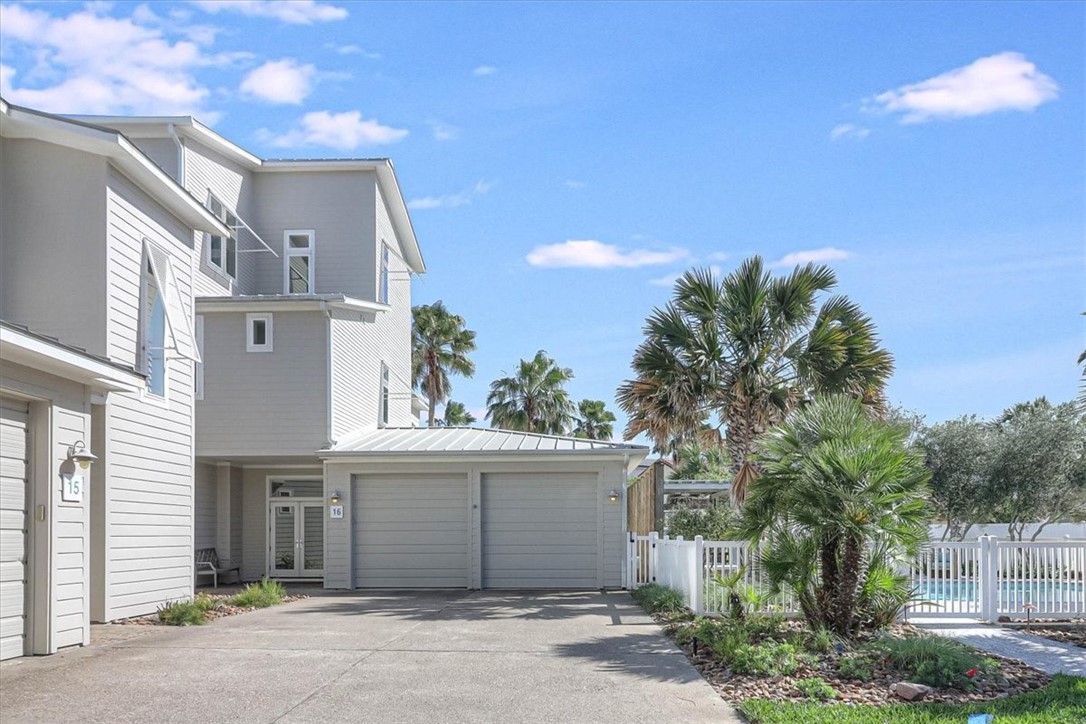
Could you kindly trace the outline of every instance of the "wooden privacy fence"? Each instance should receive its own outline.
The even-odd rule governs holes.
[[[664,464],[657,460],[636,480],[627,487],[627,529],[632,533],[645,536],[653,532],[662,533],[664,522]]]
[[[908,613],[930,616],[976,618],[995,622],[1000,616],[1023,617],[1028,608],[1034,616],[1086,617],[1086,540],[1020,542],[999,540],[987,535],[973,542],[938,542],[930,544],[902,569],[914,594]],[[738,574],[741,582],[763,592],[767,586],[757,559],[757,551],[746,542],[671,539],[654,532],[645,535],[629,534],[625,572],[628,590],[652,582],[682,591],[690,608],[699,615],[714,615],[723,612],[727,604],[727,590],[723,581]],[[786,614],[798,613],[794,600],[782,599],[774,604]]]

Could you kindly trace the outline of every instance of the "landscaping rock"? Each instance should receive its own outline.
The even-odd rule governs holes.
[[[891,685],[891,691],[897,696],[907,701],[914,701],[919,700],[932,693],[933,689],[926,685],[908,682],[899,682]]]

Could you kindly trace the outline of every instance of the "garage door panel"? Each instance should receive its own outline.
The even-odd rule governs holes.
[[[468,549],[470,532],[469,491],[467,475],[418,476],[406,475],[357,476],[353,484],[355,545],[354,558],[356,586],[360,588],[463,588],[468,586]]]
[[[26,553],[26,486],[27,470],[26,437],[28,414],[28,404],[0,397],[0,660],[23,655],[25,629]]]
[[[483,584],[490,588],[593,588],[598,585],[597,570],[598,483],[596,474],[561,474],[526,473],[484,475],[482,483]]]

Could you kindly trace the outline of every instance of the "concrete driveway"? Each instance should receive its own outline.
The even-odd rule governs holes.
[[[5,724],[20,722],[443,722],[739,722],[732,709],[715,694],[684,657],[625,593],[503,593],[485,592],[333,594],[216,621],[198,628],[111,626],[96,631],[106,642],[50,657],[18,659],[0,664],[0,708]]]

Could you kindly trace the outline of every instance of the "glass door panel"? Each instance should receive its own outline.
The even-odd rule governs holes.
[[[273,536],[272,547],[272,569],[274,575],[283,576],[296,575],[297,562],[296,555],[298,539],[296,522],[298,505],[292,503],[284,504],[276,502],[272,504],[272,532]]]
[[[302,519],[300,523],[303,532],[302,539],[303,560],[301,574],[306,576],[317,575],[322,575],[324,567],[323,551],[324,506],[323,504],[299,505],[299,512]]]

